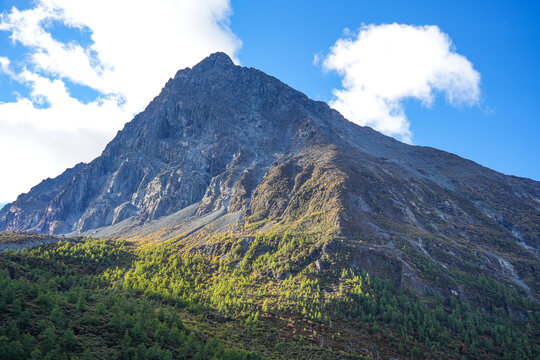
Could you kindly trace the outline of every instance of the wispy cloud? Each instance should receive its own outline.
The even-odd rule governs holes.
[[[388,135],[396,137],[406,142],[412,142],[412,135],[402,102],[409,98],[420,100],[424,106],[430,106],[438,93],[443,94],[451,105],[466,104],[470,105],[478,103],[480,96],[480,75],[469,60],[456,52],[451,39],[436,26],[417,26],[397,24],[365,25],[354,35],[349,31],[333,45],[323,62],[323,69],[336,71],[343,77],[341,89],[335,89],[333,93],[335,98],[330,105],[339,111],[348,119],[362,125],[366,125]]]
[[[32,8],[24,10],[13,8],[3,13],[0,19],[0,31],[7,32],[15,45],[22,45],[26,52],[23,63],[13,61],[0,51],[0,71],[28,88],[29,96],[19,96],[15,102],[0,102],[0,152],[9,155],[0,157],[0,167],[12,176],[0,178],[0,200],[12,200],[19,193],[25,191],[45,177],[55,175],[63,169],[80,161],[88,161],[97,156],[114,133],[137,112],[141,111],[178,69],[193,65],[212,52],[223,51],[233,56],[241,46],[241,42],[229,29],[230,5],[228,0],[194,1],[157,0],[152,2],[127,0],[106,1],[60,0],[37,0]],[[58,41],[50,31],[52,21],[74,29],[81,29],[90,35],[89,44]],[[85,102],[70,93],[68,83],[83,85],[94,90],[99,95],[93,101]]]

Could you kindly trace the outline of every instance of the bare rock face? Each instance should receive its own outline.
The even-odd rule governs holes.
[[[117,223],[134,214],[144,220],[157,218],[170,214],[197,202],[201,202],[197,213],[201,215],[229,206],[230,200],[234,210],[245,209],[251,193],[270,165],[294,146],[292,134],[296,131],[301,119],[308,116],[304,109],[309,100],[303,95],[259,71],[235,66],[227,55],[217,52],[193,68],[179,71],[165,86],[160,95],[153,100],[146,109],[124,127],[106,148],[101,156],[89,164],[81,164],[53,180],[46,180],[3,210],[0,216],[0,229],[10,231],[22,229],[46,233],[80,232]]]
[[[513,278],[520,287],[523,278],[538,287],[538,258],[540,254],[540,183],[528,179],[506,176],[454,155],[431,148],[406,145],[366,127],[360,127],[348,121],[324,103],[313,101],[278,80],[255,69],[235,66],[227,55],[217,52],[192,68],[182,70],[169,80],[157,97],[116,135],[100,156],[88,164],[79,164],[54,179],[47,179],[0,210],[0,231],[32,231],[51,234],[79,233],[116,224],[133,217],[141,224],[165,217],[194,205],[194,220],[215,213],[243,213],[247,223],[269,219],[303,229],[320,228],[337,238],[348,239],[353,253],[352,264],[362,264],[382,273],[382,259],[388,259],[389,270],[398,281],[414,282],[406,255],[394,244],[407,243],[443,266],[474,267]],[[328,242],[324,251],[340,251],[340,247]],[[508,262],[509,258],[525,260]]]

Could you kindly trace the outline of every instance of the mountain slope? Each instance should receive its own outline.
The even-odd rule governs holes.
[[[406,145],[372,130],[350,123],[324,103],[313,101],[277,80],[257,70],[235,66],[225,54],[215,53],[193,68],[181,70],[166,84],[161,93],[114,138],[100,157],[88,164],[80,164],[54,179],[46,180],[0,211],[0,231],[32,231],[55,234],[88,232],[109,227],[107,234],[125,233],[125,223],[134,229],[187,208],[191,209],[189,220],[161,222],[163,228],[172,228],[179,223],[197,225],[166,233],[170,237],[216,225],[216,220],[233,213],[235,222],[222,220],[218,230],[228,229],[261,221],[297,229],[317,228],[324,232],[329,243],[339,238],[364,242],[354,248],[359,263],[376,253],[397,263],[402,270],[393,274],[397,281],[416,282],[405,274],[410,265],[397,246],[410,246],[442,265],[506,277],[529,291],[531,286],[538,292],[538,260],[540,244],[540,185],[535,181],[502,175],[457,156],[430,148]]]
[[[31,231],[50,234],[80,234],[141,240],[143,244],[170,240],[139,255],[141,260],[127,267],[137,268],[137,278],[121,286],[140,291],[170,292],[161,285],[177,282],[186,295],[215,308],[262,308],[260,292],[275,292],[263,302],[281,312],[284,302],[308,319],[333,319],[326,313],[342,314],[345,307],[366,321],[384,313],[381,302],[392,302],[388,287],[417,290],[429,302],[443,306],[437,295],[442,294],[450,313],[456,298],[492,315],[504,313],[501,321],[524,321],[536,327],[534,310],[540,295],[540,182],[504,175],[462,158],[433,148],[406,145],[366,127],[353,124],[323,103],[310,100],[306,96],[258,70],[236,66],[225,54],[215,53],[192,68],[179,71],[155,99],[117,134],[98,158],[88,164],[79,164],[56,178],[46,180],[0,210],[0,231]],[[392,290],[404,312],[411,311],[408,293]],[[363,297],[362,281],[379,297],[372,301]],[[434,316],[427,307],[411,315],[414,319]],[[288,296],[296,281],[303,282],[296,299]],[[392,285],[377,283],[369,286],[369,276],[387,279]],[[472,345],[472,338],[462,338],[456,327],[456,350],[461,341]],[[188,263],[198,268],[179,272],[173,280],[163,276],[184,269]],[[477,324],[477,330],[490,335],[489,326]],[[191,264],[193,253],[203,257]],[[315,299],[315,305],[306,303],[306,297]],[[194,281],[190,271],[198,273]]]

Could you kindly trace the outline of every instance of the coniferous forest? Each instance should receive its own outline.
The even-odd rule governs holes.
[[[315,246],[309,238],[289,233],[259,235],[248,244],[242,239],[226,236],[213,238],[213,251],[186,249],[175,241],[153,245],[110,240],[78,239],[17,251],[7,250],[0,255],[0,359],[256,359],[273,358],[316,358],[325,359],[386,357],[409,358],[494,359],[534,359],[540,357],[540,311],[538,304],[523,294],[499,282],[481,277],[465,279],[479,288],[477,298],[466,301],[455,296],[443,296],[437,292],[428,296],[397,286],[392,282],[344,267],[335,259],[335,266],[321,271],[315,263],[305,264]],[[455,277],[469,275],[456,273]]]

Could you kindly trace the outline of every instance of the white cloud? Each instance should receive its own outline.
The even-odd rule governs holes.
[[[347,118],[361,125],[367,125],[381,132],[411,143],[412,135],[403,105],[404,100],[410,98],[420,100],[424,106],[430,106],[438,93],[443,93],[449,103],[453,105],[478,103],[480,95],[480,75],[465,57],[455,52],[451,39],[436,26],[417,26],[397,24],[365,25],[354,35],[349,32],[335,43],[323,63],[324,69],[337,71],[343,78],[342,89],[333,91],[335,98],[330,104]]]
[[[10,75],[12,75],[9,68],[10,62],[9,58],[1,56],[0,57],[0,71],[3,73]]]
[[[313,65],[318,65],[320,63],[321,59],[321,54],[317,53],[315,53],[313,57]]]
[[[88,161],[98,155],[117,130],[137,112],[141,111],[179,69],[193,65],[212,52],[223,51],[234,56],[242,42],[230,31],[228,19],[232,13],[229,0],[158,0],[150,2],[139,0],[37,0],[32,8],[24,10],[14,8],[4,12],[0,18],[0,31],[6,31],[15,44],[23,45],[27,52],[25,61],[21,64],[13,62],[0,51],[0,71],[28,87],[31,95],[19,98],[14,102],[0,102],[0,154],[0,169],[11,176],[0,177],[0,200],[13,200],[17,194],[26,191],[45,177],[53,176],[80,161]],[[59,42],[50,32],[51,22],[59,22],[71,28],[84,30],[90,34],[91,45]],[[95,100],[85,103],[72,96],[66,86],[66,81],[92,88],[101,95]]]

